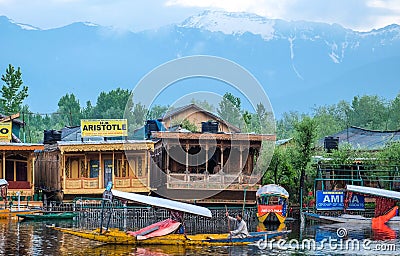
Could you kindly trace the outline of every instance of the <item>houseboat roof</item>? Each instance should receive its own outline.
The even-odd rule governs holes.
[[[240,132],[241,130],[240,128],[224,120],[213,113],[204,109],[193,103],[191,104],[175,108],[167,111],[160,119],[165,120],[179,114],[180,113],[192,108],[197,112],[202,112],[206,114],[219,122],[224,124],[227,125],[230,130],[234,132]]]
[[[109,140],[107,141],[58,141],[57,144],[61,151],[71,152],[86,151],[101,151],[124,150],[154,150],[154,142],[150,140]]]
[[[14,115],[8,116],[8,115],[3,115],[5,114],[0,113],[0,119],[8,118],[9,117],[9,120],[13,120],[11,121],[15,124],[19,124],[17,125],[22,126],[26,124],[21,120],[17,118],[13,118],[13,116],[16,116]],[[18,116],[19,116],[19,112],[18,114],[15,114]]]
[[[276,136],[272,134],[263,134],[241,133],[203,133],[181,132],[173,132],[165,131],[163,132],[152,132],[153,138],[160,139],[186,139],[190,140],[191,139],[197,140],[199,139],[206,140],[208,139],[213,140],[217,139],[218,140],[241,141],[276,141]]]
[[[383,131],[371,130],[353,126],[350,127],[342,131],[328,136],[331,137],[339,138],[339,145],[343,143],[349,143],[353,149],[376,150],[381,150],[386,144],[391,142],[400,141],[400,130],[394,131]],[[324,138],[318,141],[319,146],[324,147]]]
[[[14,143],[0,142],[0,150],[4,150],[25,151],[29,151],[42,150],[44,149],[44,145],[42,144],[22,143]]]
[[[258,189],[256,193],[256,196],[269,195],[277,195],[285,198],[289,198],[289,193],[282,187],[278,185],[274,184],[268,184]]]

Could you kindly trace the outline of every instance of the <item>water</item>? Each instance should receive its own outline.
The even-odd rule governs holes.
[[[287,240],[300,241],[307,239],[315,241],[318,248],[294,248],[295,242],[280,245],[276,244],[269,244],[263,249],[258,247],[263,244],[243,246],[199,247],[165,246],[152,246],[141,248],[137,248],[133,246],[106,245],[59,232],[46,227],[52,224],[65,227],[79,227],[83,228],[89,223],[87,219],[80,217],[73,221],[21,222],[14,220],[0,220],[0,255],[159,255],[274,255],[396,255],[400,255],[400,249],[399,226],[393,226],[389,229],[372,230],[370,226],[350,225],[307,225],[301,232],[297,222],[289,223],[287,229],[293,229]],[[344,242],[355,239],[361,243],[370,239],[369,248],[357,248],[351,251],[339,247],[337,242],[336,249],[330,244],[321,245],[323,239],[329,238]],[[390,250],[382,251],[373,250],[377,245],[394,246]],[[347,234],[341,241],[338,236],[338,229],[344,229]],[[255,231],[257,228],[251,221],[250,226],[251,231]],[[219,226],[215,232],[222,231]]]

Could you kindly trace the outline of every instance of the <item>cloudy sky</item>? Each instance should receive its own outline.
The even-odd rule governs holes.
[[[77,21],[86,21],[122,29],[127,29],[135,31],[152,28],[156,28],[166,24],[182,22],[185,18],[203,11],[213,9],[235,12],[252,12],[270,18],[278,18],[288,20],[299,20],[318,21],[330,23],[338,23],[348,28],[365,31],[395,23],[400,24],[400,0],[394,0],[152,0],[148,1],[128,0],[0,0],[0,15],[5,15],[18,22],[33,25],[44,29],[58,27]]]

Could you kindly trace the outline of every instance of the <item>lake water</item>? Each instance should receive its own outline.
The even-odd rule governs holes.
[[[289,223],[287,228],[292,230],[285,243],[261,243],[253,245],[241,246],[203,247],[159,246],[137,248],[133,246],[103,245],[97,242],[79,238],[47,228],[46,225],[54,224],[58,226],[69,227],[82,227],[83,220],[78,219],[73,221],[51,222],[19,222],[15,220],[0,220],[0,255],[384,255],[400,255],[400,246],[399,231],[400,227],[396,226],[390,228],[373,231],[370,226],[342,225],[309,225],[301,230],[297,222]],[[315,242],[315,247],[301,247],[301,241]],[[338,230],[347,233],[343,240],[339,238],[337,234],[342,235]],[[353,241],[353,248],[346,247],[346,241]],[[355,247],[355,241],[359,242],[360,248]],[[253,232],[257,228],[253,225],[250,225]]]

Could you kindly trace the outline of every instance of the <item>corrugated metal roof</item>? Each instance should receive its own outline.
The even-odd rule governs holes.
[[[12,118],[12,122],[16,124],[19,124],[21,126],[25,125],[23,124],[25,123],[21,120],[17,118],[13,119]],[[0,113],[0,118],[4,118],[8,116]]]
[[[278,140],[274,143],[278,146],[283,145],[291,141],[293,139],[291,138],[287,138],[289,139],[284,139]]]
[[[222,119],[215,114],[204,109],[193,103],[188,105],[187,105],[170,110],[162,116],[162,120],[165,120],[186,110],[192,108],[196,109],[198,112],[202,112],[207,114],[212,117],[216,120],[227,125],[231,130],[235,132],[239,132],[241,131],[240,128]]]
[[[380,131],[370,130],[352,126],[342,131],[337,133],[330,136],[339,138],[339,145],[343,143],[348,143],[355,149],[373,150],[377,150],[381,149],[386,145],[391,142],[400,141],[400,130],[396,131]],[[324,145],[324,139],[320,139],[318,143],[322,148]]]

